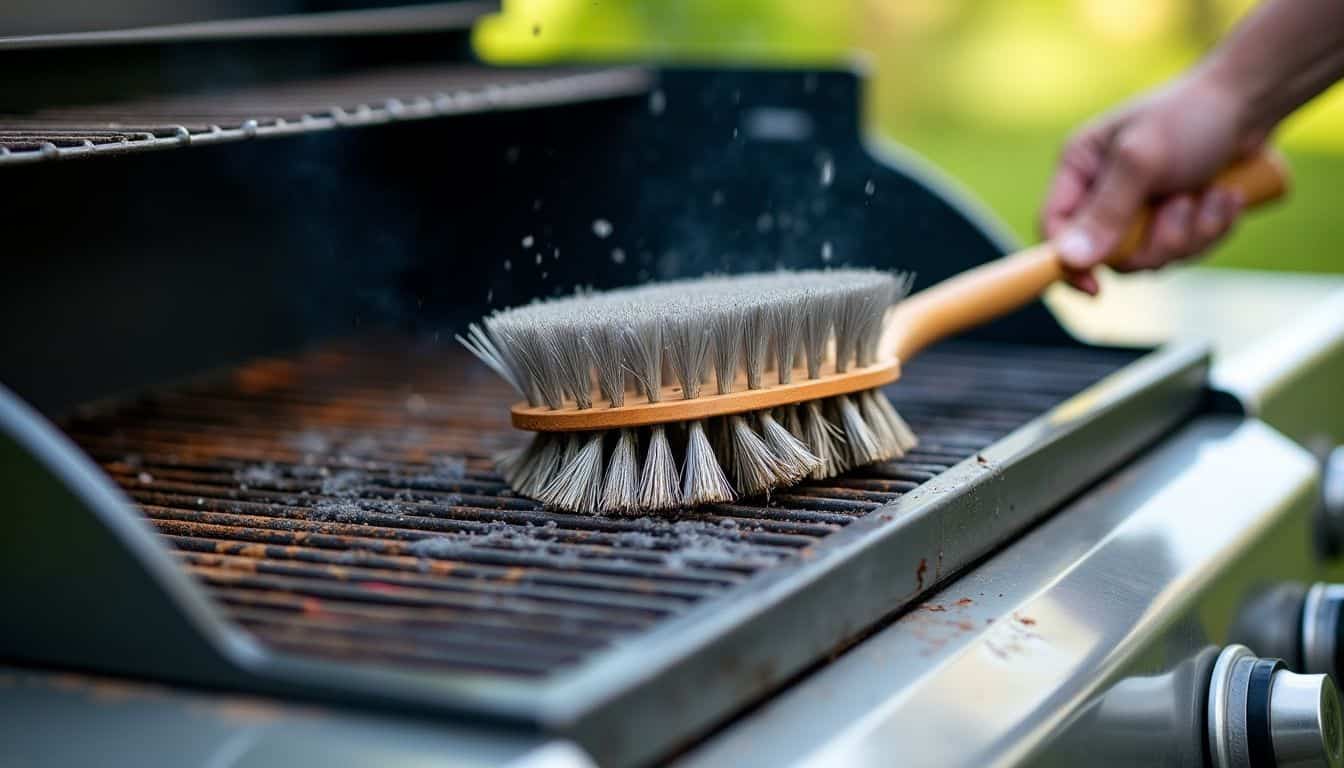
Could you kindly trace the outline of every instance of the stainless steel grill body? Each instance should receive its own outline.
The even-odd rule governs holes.
[[[923,441],[906,459],[772,495],[653,521],[555,515],[509,494],[489,468],[489,455],[522,439],[505,425],[508,393],[457,353],[384,341],[324,347],[295,360],[268,360],[136,400],[88,409],[65,426],[175,551],[171,562],[142,551],[139,577],[97,584],[87,592],[88,610],[122,618],[93,654],[60,629],[66,618],[32,624],[6,639],[7,652],[34,659],[76,658],[99,668],[127,671],[147,667],[140,628],[161,612],[187,619],[152,636],[174,650],[151,665],[164,678],[328,700],[356,700],[444,714],[473,714],[566,735],[607,763],[641,762],[684,741],[850,641],[867,626],[942,582],[1196,406],[1203,362],[1199,348],[1173,349],[1127,365],[1131,352],[954,344],[917,362],[890,394]],[[34,591],[6,597],[18,612],[80,581],[79,570],[49,560],[34,567]],[[49,512],[25,519],[10,549],[71,522]],[[109,533],[141,548],[139,525],[117,532],[123,510],[107,507]],[[1074,475],[1059,477],[1056,462],[1089,446],[1089,462],[1073,461]],[[1089,430],[1106,430],[1105,444],[1090,445]],[[206,589],[201,603],[185,574]]]

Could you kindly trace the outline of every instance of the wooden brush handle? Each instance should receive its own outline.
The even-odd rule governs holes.
[[[1004,315],[1036,299],[1050,286],[1065,277],[1067,272],[1052,245],[1047,242],[1001,258],[957,275],[918,293],[900,303],[888,318],[880,349],[881,359],[896,358],[904,362],[928,345],[954,334]],[[1211,186],[1240,192],[1246,209],[1280,198],[1288,188],[1288,169],[1282,157],[1274,150],[1265,150],[1250,158],[1229,166],[1214,178]],[[1143,241],[1152,211],[1146,208],[1138,216],[1119,245],[1105,260],[1113,264],[1133,252]]]

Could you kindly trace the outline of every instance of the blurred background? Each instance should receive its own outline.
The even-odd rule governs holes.
[[[503,12],[477,28],[475,42],[480,55],[496,63],[524,63],[571,58],[616,60],[652,58],[683,62],[733,60],[752,63],[854,63],[870,72],[865,121],[869,130],[890,136],[920,152],[975,193],[1025,242],[1036,236],[1035,213],[1060,145],[1076,125],[1113,104],[1183,71],[1255,4],[1245,0],[747,0],[504,0]],[[1344,88],[1337,86],[1288,120],[1276,140],[1289,155],[1296,176],[1292,202],[1251,219],[1207,261],[1212,265],[1344,273],[1344,218],[1337,213],[1339,188],[1344,182]]]

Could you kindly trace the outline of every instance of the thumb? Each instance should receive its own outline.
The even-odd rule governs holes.
[[[1065,265],[1077,271],[1097,266],[1118,245],[1130,224],[1150,196],[1162,162],[1162,144],[1153,132],[1135,128],[1118,133],[1106,154],[1105,164],[1090,194],[1069,225],[1055,240],[1055,247]]]

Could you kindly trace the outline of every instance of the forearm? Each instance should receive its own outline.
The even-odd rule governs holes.
[[[1246,133],[1264,135],[1287,115],[1344,76],[1344,0],[1267,0],[1250,14],[1207,59],[1203,67],[1204,73],[1238,96],[1243,106]]]

